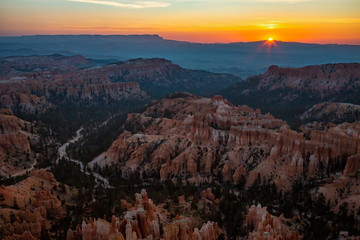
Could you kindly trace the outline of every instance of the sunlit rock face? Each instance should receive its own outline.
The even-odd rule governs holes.
[[[222,231],[215,222],[210,222],[204,223],[200,229],[194,227],[194,221],[190,218],[182,216],[178,216],[173,219],[170,219],[160,206],[154,205],[151,199],[149,199],[146,191],[142,189],[141,193],[135,194],[135,204],[128,209],[121,218],[113,217],[111,223],[110,223],[103,219],[83,221],[81,228],[81,232],[74,231],[69,228],[67,240],[74,239],[75,235],[85,239],[125,239],[129,240],[142,239],[196,239],[209,240],[216,239],[222,232]]]
[[[279,189],[290,190],[294,181],[298,179],[309,180],[323,175],[333,168],[343,171],[349,157],[358,154],[360,141],[359,136],[360,126],[358,122],[335,125],[329,125],[325,128],[303,128],[303,132],[297,132],[290,129],[287,123],[268,114],[261,114],[259,110],[254,110],[246,106],[235,106],[219,96],[211,98],[201,98],[185,93],[179,93],[154,103],[144,112],[140,114],[129,114],[125,126],[127,130],[116,140],[108,150],[89,163],[90,167],[96,165],[101,166],[113,164],[119,164],[123,169],[124,176],[132,172],[139,171],[149,177],[153,176],[162,179],[185,179],[196,184],[217,180],[235,183],[246,182],[246,186],[250,186],[256,183],[275,183]],[[345,172],[354,171],[358,168],[356,162],[347,168],[356,168]]]

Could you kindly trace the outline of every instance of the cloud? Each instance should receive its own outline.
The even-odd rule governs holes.
[[[164,2],[148,1],[128,2],[109,1],[97,0],[68,0],[66,1],[77,2],[93,4],[98,4],[110,6],[125,8],[137,9],[146,8],[157,8],[166,7],[170,6],[170,3]]]

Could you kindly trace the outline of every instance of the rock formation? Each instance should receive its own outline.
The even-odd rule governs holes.
[[[358,154],[360,141],[359,133],[360,127],[359,122],[336,125],[330,125],[326,128],[304,128],[304,132],[291,131],[286,123],[268,114],[264,115],[258,110],[254,110],[246,106],[235,106],[218,96],[211,98],[200,98],[184,93],[179,93],[154,103],[144,112],[140,114],[129,114],[125,126],[127,130],[113,143],[109,150],[99,156],[89,163],[90,167],[96,163],[100,167],[114,163],[122,166],[124,176],[140,168],[140,173],[145,172],[147,176],[158,176],[162,179],[185,179],[193,183],[210,182],[217,178],[223,181],[237,183],[246,180],[246,186],[252,186],[260,176],[261,183],[275,183],[281,190],[291,190],[292,183],[297,179],[309,180],[318,176],[322,176],[333,169],[344,170],[348,157]],[[357,167],[356,161],[351,160],[355,164],[349,163],[348,168]]]
[[[83,100],[93,100],[92,104],[96,104],[96,100],[106,99],[106,101],[114,100],[116,101],[132,99],[146,99],[146,94],[140,90],[139,84],[135,82],[111,82],[107,77],[100,74],[96,75],[90,75],[91,73],[85,70],[81,70],[62,75],[40,76],[34,79],[26,78],[20,82],[14,82],[0,83],[2,87],[0,91],[1,106],[14,109],[28,113],[41,113],[52,107],[49,101],[60,103],[66,101]]]
[[[281,189],[285,189],[290,190],[291,186],[291,179],[311,179],[317,176],[322,176],[332,169],[336,169],[340,171],[344,170],[343,167],[352,156],[358,154],[359,148],[359,132],[360,128],[359,122],[354,123],[346,123],[331,127],[325,131],[313,130],[309,133],[309,140],[305,139],[303,135],[290,130],[283,131],[278,137],[271,150],[270,156],[264,161],[259,164],[249,175],[247,185],[254,183],[259,174],[264,182],[270,181],[273,182]]]
[[[276,66],[271,66],[265,74],[261,75],[258,88],[268,88],[271,90],[287,87],[293,89],[304,90],[311,89],[325,95],[334,92],[339,92],[344,89],[348,89],[357,85],[360,78],[360,65],[357,63],[340,63],[338,64],[331,64],[307,66],[302,68],[283,68]]]
[[[30,56],[14,56],[6,57],[1,59],[0,76],[10,78],[20,77],[24,76],[31,77],[36,77],[40,75],[47,75],[59,73],[63,73],[71,71],[92,67],[98,66],[102,63],[89,59],[85,58],[80,55],[69,56],[65,56],[54,54],[55,55],[43,56],[36,55]]]
[[[237,107],[232,105],[220,97],[206,98],[199,98],[185,93],[181,93],[155,103],[142,114],[129,114],[125,126],[130,131],[125,131],[113,144],[108,151],[93,160],[89,166],[93,166],[96,162],[99,166],[112,163],[118,163],[124,166],[124,173],[133,171],[139,167],[149,176],[159,174],[161,179],[166,179],[175,177],[186,176],[188,180],[198,183],[202,181],[210,181],[214,175],[222,175],[225,180],[232,181],[235,169],[241,169],[244,163],[239,159],[243,158],[245,162],[250,161],[254,165],[258,164],[259,156],[252,156],[254,151],[263,157],[270,151],[270,146],[265,145],[276,141],[278,129],[287,127],[286,122],[276,119],[270,115],[262,115],[259,111],[255,111],[246,106]],[[260,148],[264,149],[261,153]],[[150,164],[146,164],[149,160]]]
[[[154,96],[162,96],[177,91],[187,91],[198,94],[207,94],[216,92],[219,89],[229,86],[234,83],[241,81],[243,79],[230,74],[219,74],[203,71],[185,69],[175,64],[168,60],[159,58],[154,58],[150,59],[134,59],[105,66],[101,68],[93,69],[89,69],[87,72],[93,76],[101,75],[107,77],[112,82],[138,82],[143,89]]]
[[[148,198],[146,190],[142,190],[140,194],[135,195],[135,205],[129,209],[122,218],[112,217],[112,221],[110,223],[103,219],[83,221],[81,228],[81,235],[82,239],[122,239],[126,240],[145,239],[185,239],[211,240],[216,239],[223,232],[216,223],[210,222],[203,224],[200,230],[193,227],[194,224],[192,219],[187,217],[178,216],[173,219],[168,219],[168,217],[162,214],[159,207],[155,206],[152,201]],[[68,232],[68,240],[73,239],[74,235],[74,231],[70,230]],[[163,226],[163,235],[162,237],[160,227]]]
[[[108,76],[113,69],[102,69],[95,61],[87,59],[81,56],[66,57],[56,55],[54,56],[48,56],[12,57],[3,59],[4,65],[0,69],[0,82],[1,86],[0,91],[0,107],[12,108],[22,112],[34,114],[42,113],[58,104],[62,102],[78,100],[87,101],[92,100],[92,104],[96,104],[96,102],[101,100],[108,101],[112,100],[116,101],[127,100],[143,100],[147,98],[145,93],[140,90],[139,83],[133,82],[121,82],[116,79],[110,80]],[[20,71],[16,69],[28,69],[25,71]]]
[[[337,102],[328,106],[327,104],[314,106],[312,110],[303,116],[303,120],[308,121],[307,116],[312,114],[316,118],[318,114],[324,117],[324,120],[329,121],[336,120],[335,123],[343,123],[342,116],[346,122],[358,118],[358,114],[352,117],[353,107],[347,103],[360,104],[360,70],[360,63],[340,63],[332,64],[316,65],[299,68],[283,68],[276,66],[269,67],[268,71],[261,75],[249,77],[244,81],[236,84],[220,92],[225,97],[234,103],[241,104],[246,104],[254,108],[260,108],[266,112],[268,111],[280,118],[288,120],[290,125],[295,126],[296,122],[303,113],[314,105],[326,102]],[[331,113],[339,112],[340,117]],[[313,119],[308,120],[313,122]]]
[[[0,176],[10,176],[19,172],[19,171],[23,171],[30,167],[34,160],[30,160],[29,156],[31,153],[29,138],[36,138],[38,137],[30,132],[32,127],[30,122],[25,121],[13,115],[11,109],[0,109]]]
[[[68,186],[64,186],[66,192],[67,192],[66,196],[60,192],[54,192],[55,188],[60,189],[60,185],[55,179],[53,174],[42,169],[31,173],[29,177],[12,186],[7,186],[1,185],[0,190],[0,194],[1,198],[0,203],[1,206],[0,211],[0,224],[3,230],[2,233],[7,239],[39,239],[42,231],[48,231],[52,226],[54,219],[64,217],[64,210],[61,202],[61,198],[68,199],[72,197],[72,191]],[[59,200],[58,196],[62,196]]]
[[[315,105],[311,108],[301,115],[300,120],[307,122],[313,121],[324,122],[328,123],[331,122],[337,124],[345,122],[351,122],[360,121],[360,105],[353,104],[347,103],[338,103],[326,102]]]
[[[344,175],[349,176],[355,175],[356,173],[360,168],[360,154],[355,154],[357,155],[350,156],[347,160],[347,162],[344,171]]]
[[[36,113],[43,112],[53,106],[48,102],[56,103],[64,101],[84,100],[93,102],[100,100],[108,101],[135,100],[145,101],[148,97],[144,90],[155,96],[162,96],[175,91],[184,90],[202,93],[215,92],[218,88],[222,88],[242,80],[238,77],[227,74],[216,74],[203,71],[187,70],[164,59],[136,59],[103,66],[99,66],[92,60],[86,59],[81,56],[66,57],[62,56],[32,56],[30,57],[15,57],[2,59],[5,65],[0,68],[0,106],[14,109],[29,113]],[[28,71],[18,71],[23,68]]]
[[[7,58],[0,68],[0,106],[7,107],[0,109],[0,173],[4,176],[21,176],[13,186],[0,186],[0,227],[5,239],[38,239],[61,221],[70,217],[72,225],[59,231],[69,240],[76,239],[168,239],[211,240],[216,239],[233,227],[228,219],[243,219],[243,212],[234,218],[226,218],[233,208],[223,207],[227,203],[223,196],[229,196],[229,206],[239,206],[240,212],[250,201],[262,203],[263,198],[255,199],[246,198],[258,190],[270,191],[274,200],[268,207],[280,214],[279,206],[286,205],[289,196],[296,198],[293,189],[299,183],[304,186],[306,199],[290,210],[295,219],[286,219],[282,214],[278,217],[269,213],[266,207],[252,205],[248,210],[245,221],[236,226],[249,233],[246,239],[300,239],[301,229],[308,227],[306,223],[299,227],[297,221],[310,222],[319,217],[302,209],[314,204],[318,198],[325,199],[326,205],[332,212],[326,220],[335,221],[333,234],[341,228],[332,214],[349,215],[350,222],[355,219],[354,228],[358,230],[360,199],[359,185],[360,163],[360,124],[358,116],[359,106],[355,104],[324,102],[328,100],[349,99],[358,102],[359,64],[331,64],[294,69],[273,66],[263,75],[252,77],[233,88],[237,93],[250,101],[259,99],[274,109],[278,109],[277,100],[283,104],[296,102],[303,113],[309,106],[313,107],[302,115],[305,124],[296,131],[291,129],[287,122],[245,105],[234,105],[222,97],[203,98],[184,92],[173,93],[161,100],[154,100],[144,112],[128,114],[127,120],[119,129],[125,129],[109,149],[87,164],[115,184],[103,192],[118,193],[117,180],[125,182],[135,176],[146,179],[144,186],[150,189],[161,182],[185,191],[177,195],[178,206],[170,205],[177,201],[169,197],[164,204],[154,204],[145,190],[135,195],[135,201],[120,199],[109,209],[114,216],[110,219],[92,218],[92,211],[101,203],[96,194],[102,190],[98,185],[93,192],[82,188],[78,198],[82,205],[73,206],[75,190],[56,181],[53,174],[44,170],[34,170],[36,155],[31,152],[30,142],[38,138],[32,124],[15,116],[11,109],[35,115],[64,104],[103,103],[150,99],[144,89],[157,96],[163,95],[175,89],[188,89],[205,93],[229,76],[184,69],[163,59],[139,59],[102,66],[80,56],[66,57],[52,56],[43,58],[34,57]],[[193,183],[199,186],[199,190],[193,190],[193,185],[171,185],[176,182]],[[80,224],[76,210],[79,206],[84,208]],[[220,229],[213,219],[219,219],[224,230]],[[232,77],[225,85],[238,79]],[[325,122],[308,122],[321,119]],[[227,186],[224,191],[218,186]],[[314,106],[320,99],[322,103]]]
[[[261,207],[261,205],[256,206],[252,205],[249,210],[246,216],[246,224],[248,228],[253,230],[249,235],[249,240],[263,240],[267,239],[286,240],[299,240],[299,233],[290,226],[295,224],[292,221],[283,217],[283,214],[279,217],[275,217],[268,213],[266,207]]]

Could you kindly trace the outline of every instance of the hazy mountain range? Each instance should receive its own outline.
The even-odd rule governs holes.
[[[341,63],[360,62],[360,45],[339,45],[329,44],[325,45],[275,41],[271,46],[263,41],[254,42],[222,43],[206,44],[167,40],[157,35],[38,35],[34,36],[6,37],[0,37],[0,57],[11,56],[45,55],[56,54],[69,55],[80,54],[84,56],[99,59],[105,59],[124,60],[136,58],[151,58],[155,57],[166,58],[183,67],[191,69],[209,70],[217,72],[231,73],[246,77],[264,72],[271,65],[277,65],[283,67],[299,67],[308,65],[343,62]]]

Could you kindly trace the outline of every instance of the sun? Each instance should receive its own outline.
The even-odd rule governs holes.
[[[267,40],[264,41],[263,46],[264,47],[265,47],[269,50],[274,47],[276,48],[277,46],[275,39],[272,37],[268,37]]]

